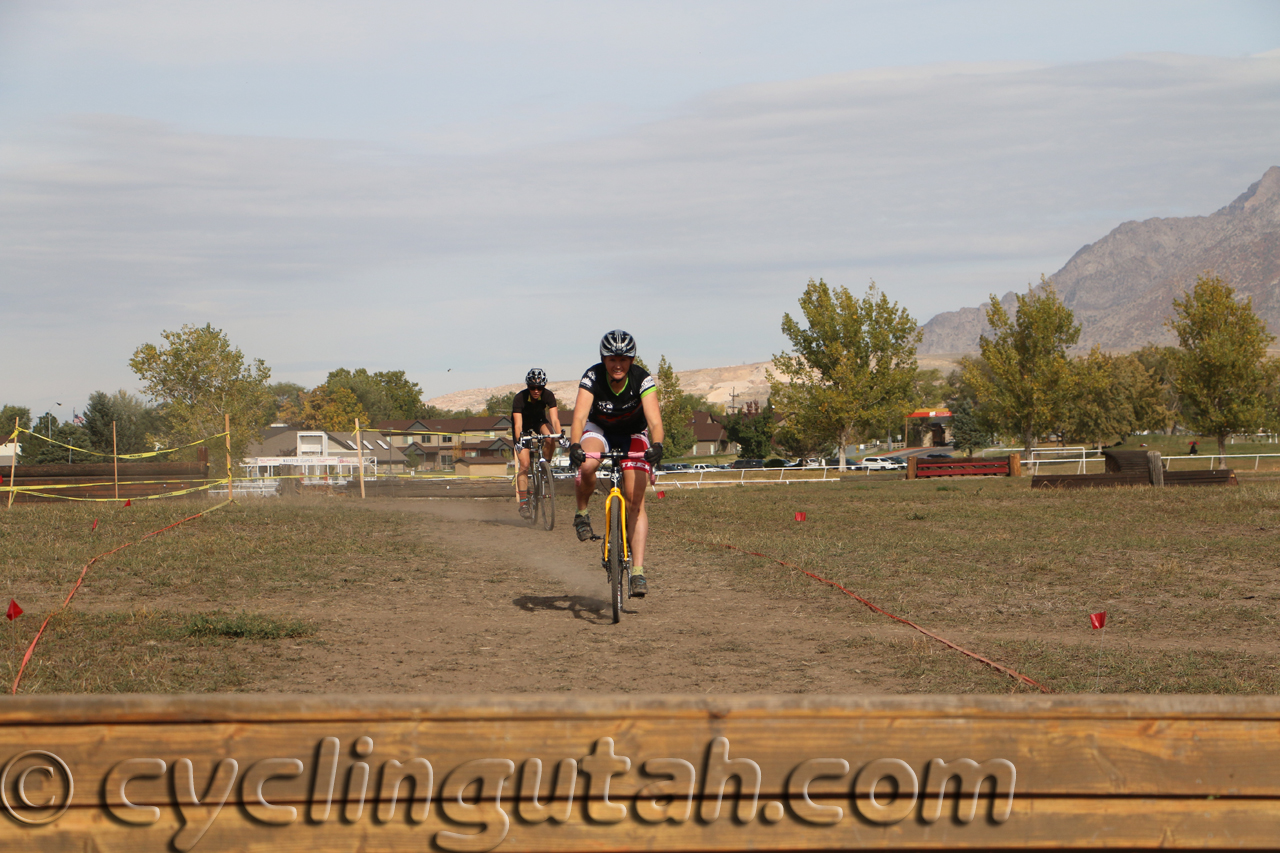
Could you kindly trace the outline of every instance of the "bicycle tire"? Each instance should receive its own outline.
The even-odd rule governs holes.
[[[528,472],[526,485],[527,489],[527,507],[530,513],[528,520],[531,526],[536,526],[539,512],[540,488],[538,481],[539,473],[535,466]]]
[[[608,517],[609,531],[608,571],[611,587],[612,620],[616,625],[620,620],[625,585],[623,551],[623,521],[621,509],[622,501],[615,499],[610,504]]]
[[[542,525],[547,532],[553,530],[555,523],[555,484],[550,465],[546,459],[539,460],[538,468],[540,472],[539,498]]]

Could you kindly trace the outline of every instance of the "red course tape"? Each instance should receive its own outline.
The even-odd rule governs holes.
[[[944,645],[1030,686],[1034,687],[1045,693],[1055,692],[1027,676],[972,652],[908,620],[888,612],[840,584],[803,569],[795,565],[768,555],[727,544],[688,539],[692,543],[733,550],[770,560],[837,589],[858,601],[874,611],[912,628]]]

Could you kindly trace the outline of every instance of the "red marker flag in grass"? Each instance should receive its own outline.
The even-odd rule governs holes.
[[[665,491],[659,491],[656,493],[657,497],[661,499],[665,497]]]
[[[10,603],[5,614],[10,622],[11,621],[19,616],[24,612],[14,599],[11,599]]]
[[[96,531],[96,529],[98,525],[98,519],[95,518],[92,524],[91,531]]]
[[[1107,614],[1104,610],[1103,612],[1094,613],[1090,615],[1091,629],[1101,629],[1105,627]]]
[[[126,507],[130,507],[131,505],[131,499],[127,499],[124,504],[123,506]]]
[[[805,512],[795,512],[795,521],[802,522],[806,520],[807,516]]]

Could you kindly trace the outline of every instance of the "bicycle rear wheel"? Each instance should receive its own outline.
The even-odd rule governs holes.
[[[611,501],[608,516],[609,533],[608,570],[611,587],[612,621],[617,624],[620,620],[625,586],[623,548],[623,527],[624,521],[621,510],[622,501],[616,498]]]
[[[539,493],[538,497],[542,519],[542,525],[545,530],[549,531],[553,530],[555,522],[555,490],[554,479],[549,462],[543,458],[538,465],[540,473]]]

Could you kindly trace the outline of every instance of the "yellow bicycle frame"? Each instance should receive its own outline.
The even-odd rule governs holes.
[[[621,538],[623,551],[622,558],[624,563],[629,562],[629,545],[627,537],[626,524],[627,507],[625,499],[620,489],[616,485],[611,487],[605,502],[605,530],[603,541],[604,562],[607,565],[609,559],[610,523],[611,518],[610,509],[611,502],[616,499],[621,502],[620,518],[622,519],[622,533]]]

